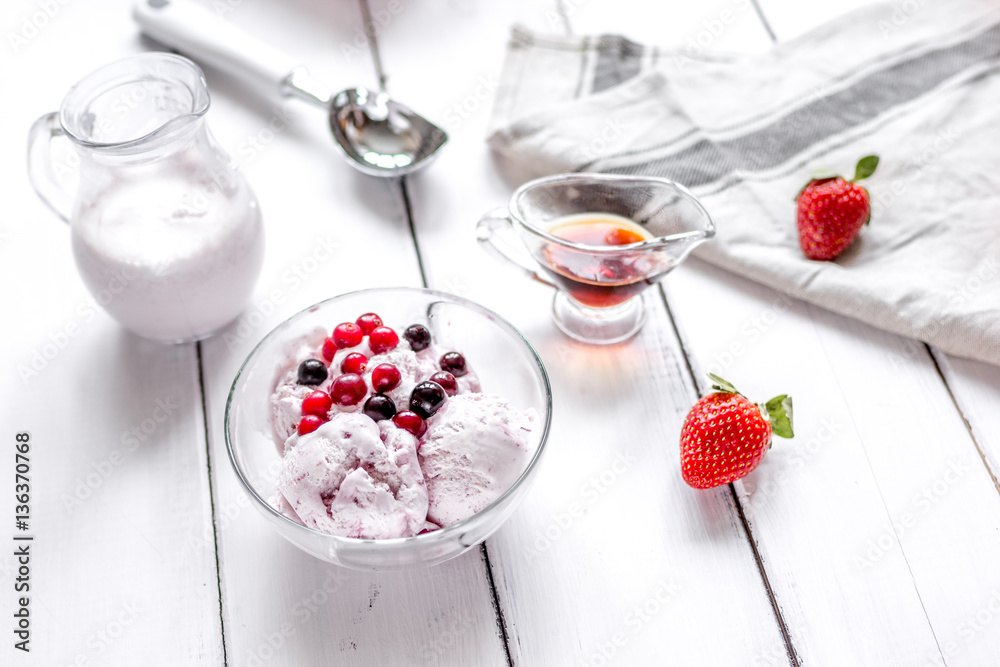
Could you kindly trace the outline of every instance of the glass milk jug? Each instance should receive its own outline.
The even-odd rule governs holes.
[[[120,60],[91,73],[68,92],[58,113],[50,113],[36,121],[29,135],[28,176],[39,197],[70,225],[73,250],[79,272],[95,300],[123,326],[142,336],[167,342],[184,342],[209,336],[239,315],[252,292],[263,262],[263,227],[258,203],[250,187],[204,124],[210,100],[202,71],[188,59],[169,54],[151,53]],[[63,162],[53,159],[53,138],[69,138],[70,150]],[[77,172],[75,192],[70,193],[59,180],[60,173]]]

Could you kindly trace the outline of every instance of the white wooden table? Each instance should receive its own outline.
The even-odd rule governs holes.
[[[166,347],[135,338],[94,307],[73,266],[67,229],[33,196],[24,171],[25,132],[35,117],[56,108],[71,83],[106,62],[154,47],[139,38],[126,0],[9,0],[2,15],[0,158],[5,213],[0,220],[0,277],[4,293],[0,519],[0,665],[77,665],[468,665],[565,666],[636,665],[1000,665],[1000,368],[962,360],[807,305],[691,259],[650,296],[651,318],[637,339],[613,349],[586,348],[559,335],[548,315],[550,293],[486,257],[473,240],[476,218],[509,197],[484,143],[493,89],[511,23],[557,32],[620,32],[640,41],[679,46],[700,39],[714,49],[761,52],[859,4],[783,0],[675,2],[631,0],[372,0],[367,17],[376,27],[378,47],[370,49],[358,0],[204,0],[234,23],[299,57],[318,76],[337,86],[383,83],[395,96],[446,127],[452,141],[430,170],[400,182],[381,182],[357,174],[340,159],[320,110],[250,96],[225,75],[207,71],[213,102],[208,123],[255,187],[267,219],[266,266],[239,340]],[[371,285],[427,285],[473,298],[510,319],[535,344],[551,375],[555,406],[549,451],[537,485],[515,516],[481,548],[433,569],[377,575],[341,570],[306,555],[274,534],[248,504],[227,461],[222,434],[223,403],[236,369],[256,341],[290,313],[328,296]],[[681,482],[677,440],[681,422],[713,364],[750,396],[795,395],[797,439],[776,444],[758,471],[731,486],[698,493]],[[16,432],[32,434],[31,653],[15,650],[14,465]],[[283,112],[294,116],[283,130],[270,132],[268,122]],[[333,258],[317,250],[321,244],[337,246]]]

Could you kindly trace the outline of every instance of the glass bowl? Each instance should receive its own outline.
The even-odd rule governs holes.
[[[466,299],[433,290],[400,287],[363,290],[328,299],[294,315],[271,331],[249,355],[234,380],[225,411],[225,434],[228,454],[238,477],[252,503],[277,532],[304,551],[329,562],[349,568],[369,570],[392,570],[439,563],[459,555],[487,539],[514,511],[533,483],[549,432],[552,400],[548,376],[536,352],[519,332],[499,315]],[[270,417],[269,399],[281,368],[288,363],[287,344],[319,327],[328,331],[341,322],[352,321],[365,312],[377,312],[386,324],[398,330],[417,322],[428,327],[437,345],[461,351],[482,382],[483,392],[501,395],[516,409],[534,408],[539,416],[535,454],[517,481],[498,499],[478,513],[451,526],[412,537],[374,540],[341,537],[311,529],[283,515],[267,501],[275,495],[280,459]]]

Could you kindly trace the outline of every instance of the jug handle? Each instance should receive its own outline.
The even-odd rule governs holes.
[[[536,269],[537,265],[520,244],[510,238],[514,234],[513,223],[506,209],[498,209],[482,217],[477,224],[477,240],[482,247],[493,256],[518,268],[529,277],[548,286],[558,289],[557,285],[539,274]]]
[[[72,203],[72,196],[59,182],[56,176],[51,157],[51,141],[58,137],[65,137],[65,133],[60,125],[57,112],[52,112],[41,117],[33,124],[29,132],[27,170],[30,183],[41,200],[65,222],[69,223]]]

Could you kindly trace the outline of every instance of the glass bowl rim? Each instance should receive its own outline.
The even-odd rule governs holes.
[[[598,172],[573,172],[542,177],[526,182],[516,189],[510,198],[507,210],[508,215],[526,230],[552,243],[589,253],[610,254],[661,247],[676,241],[694,238],[710,239],[716,234],[716,228],[714,220],[702,203],[687,187],[673,180],[661,177],[596,173]],[[706,224],[703,229],[696,229],[628,244],[613,246],[596,246],[572,242],[555,236],[524,220],[518,203],[520,198],[529,190],[552,183],[569,181],[603,181],[607,183],[623,182],[650,183],[672,188],[694,205],[704,217]]]
[[[527,480],[538,465],[547,443],[551,426],[552,408],[552,393],[548,374],[537,352],[523,334],[506,319],[494,311],[468,299],[449,293],[433,289],[418,287],[397,286],[369,288],[347,292],[333,296],[301,309],[278,324],[259,341],[243,361],[231,385],[225,405],[223,430],[229,460],[244,490],[252,500],[295,530],[303,530],[314,535],[352,545],[367,544],[392,546],[421,541],[428,543],[441,539],[441,535],[461,533],[471,523],[494,508],[502,504]],[[485,316],[490,317],[507,327],[524,346],[540,374],[545,400],[545,418],[538,446],[531,460],[517,480],[500,496],[480,511],[452,525],[430,532],[407,537],[379,539],[346,537],[320,531],[301,524],[284,515],[263,498],[246,477],[237,461],[231,434],[231,410],[236,388],[248,365],[266,343],[270,342],[277,333],[297,318],[338,299],[377,292],[411,292],[442,298]]]

